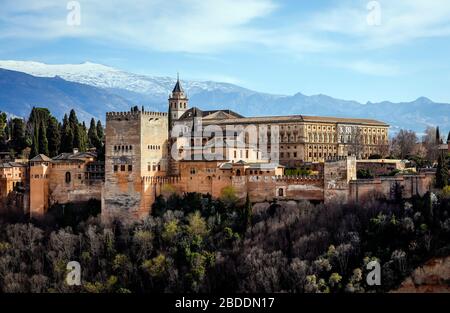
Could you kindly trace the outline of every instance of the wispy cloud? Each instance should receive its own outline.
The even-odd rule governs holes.
[[[366,5],[370,1],[344,0],[337,6],[316,14],[307,22],[305,27],[312,33],[326,33],[337,36],[338,40],[352,39],[351,47],[357,47],[369,49],[375,49],[407,43],[417,38],[442,37],[450,36],[450,2],[446,0],[398,0],[392,1],[378,0],[380,11],[381,21],[380,25],[372,26],[367,23],[368,10]]]
[[[367,51],[404,44],[422,38],[450,36],[450,2],[446,0],[379,0],[381,7],[381,26],[370,26],[367,22],[367,0],[342,0],[312,12],[305,18],[295,18],[290,15],[284,23],[269,23],[275,13],[288,10],[285,2],[274,0],[175,0],[171,1],[159,0],[96,0],[79,0],[81,7],[81,26],[72,28],[66,24],[67,2],[62,0],[2,0],[0,15],[0,38],[21,38],[33,40],[41,40],[70,37],[92,39],[123,46],[168,52],[182,52],[196,54],[211,54],[251,46],[287,54],[294,57],[317,53],[334,57],[337,52],[341,53],[359,51]],[[362,73],[373,75],[395,75],[399,71],[391,66],[379,64],[365,58],[356,57],[353,61],[341,61],[339,66]]]
[[[245,42],[250,38],[260,36],[260,31],[249,26],[250,21],[269,15],[277,6],[270,0],[217,0],[213,1],[191,0],[166,1],[160,0],[137,0],[124,2],[118,0],[100,1],[79,1],[81,8],[81,26],[71,27],[66,24],[67,11],[66,6],[67,2],[59,0],[45,0],[37,6],[31,1],[19,0],[7,0],[0,14],[0,22],[7,26],[0,33],[0,37],[21,37],[37,39],[68,37],[88,37],[103,40],[125,43],[129,45],[164,51],[203,53],[218,51]]]

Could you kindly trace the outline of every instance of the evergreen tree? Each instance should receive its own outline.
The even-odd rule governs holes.
[[[38,140],[39,144],[38,147],[40,155],[41,154],[43,154],[47,156],[49,155],[49,151],[48,144],[46,128],[43,121],[42,121],[39,128]]]
[[[99,121],[98,119],[96,128],[97,130],[97,136],[102,143],[104,139],[104,130],[102,124],[100,120]],[[450,131],[449,133],[449,139],[450,137]]]
[[[61,141],[60,152],[72,152],[73,150],[74,134],[72,129],[68,118],[66,114],[63,119],[63,123],[61,131]]]
[[[80,151],[86,151],[89,145],[88,131],[84,121],[83,121],[82,125],[79,126],[80,136]]]
[[[2,112],[0,112],[0,149],[3,151],[7,150],[8,132],[8,128],[7,117],[6,113]]]
[[[30,158],[32,158],[38,155],[39,153],[39,128],[35,124],[32,134],[32,143],[31,147]]]
[[[448,182],[449,176],[448,171],[448,167],[444,156],[441,154],[438,159],[438,162],[436,176],[436,187],[441,189],[447,186],[448,186]]]
[[[449,131],[447,139],[447,142],[450,143],[450,131]]]
[[[438,144],[442,143],[442,139],[441,139],[439,127],[437,127],[436,130],[436,144]]]
[[[244,207],[244,220],[243,218],[244,224],[244,230],[251,226],[252,212],[252,204],[250,200],[249,194],[247,192],[246,201]]]
[[[51,117],[48,128],[47,132],[48,144],[49,156],[52,157],[58,155],[60,149],[61,141],[61,131],[60,126],[56,118],[52,117]]]
[[[100,139],[99,141],[98,134],[96,124],[94,118],[92,118],[90,124],[89,130],[88,131],[88,135],[90,147],[95,147],[96,149],[98,148],[100,144]]]
[[[23,149],[24,149],[28,146],[25,129],[25,123],[23,119],[17,118],[15,118],[10,122],[11,126],[10,125],[11,133],[11,141],[10,148],[14,150],[15,153],[21,153]]]
[[[70,112],[69,117],[69,121],[70,127],[72,131],[73,137],[72,147],[75,148],[80,149],[78,150],[82,151],[82,135],[81,128],[79,124],[78,119],[76,115],[76,112],[72,109]]]

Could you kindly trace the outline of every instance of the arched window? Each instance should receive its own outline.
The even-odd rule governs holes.
[[[236,173],[237,176],[241,176],[241,171],[239,168]]]
[[[70,183],[71,181],[71,174],[70,172],[66,172],[65,177],[65,181],[66,183]]]
[[[283,188],[279,188],[278,191],[278,195],[279,197],[283,197],[284,196],[284,192]]]

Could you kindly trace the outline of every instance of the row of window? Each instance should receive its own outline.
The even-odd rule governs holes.
[[[148,149],[151,150],[161,150],[161,146],[159,145],[148,145]]]
[[[289,152],[288,152],[285,154],[286,153],[282,152],[280,154],[280,158],[284,158],[286,154],[286,159],[287,158],[290,158],[291,157],[291,153]],[[295,152],[292,154],[294,158],[297,158],[297,154],[298,156],[297,152]]]
[[[151,171],[155,172],[156,171],[161,171],[161,166],[159,163],[158,165],[154,164],[152,165],[148,165],[148,169],[149,173]]]
[[[31,178],[40,179],[44,178],[48,178],[48,175],[46,174],[44,175],[32,175]]]
[[[178,103],[180,104],[180,108],[182,109],[186,109],[187,107],[187,106],[186,102],[180,102],[182,103]],[[177,109],[177,104],[176,102],[172,102],[171,104],[171,108],[173,109]]]
[[[118,166],[120,165],[115,165],[113,166],[113,170],[114,172],[118,172],[120,167],[120,171],[123,172],[127,171],[130,172],[132,171],[132,165],[125,165],[121,164],[123,165]]]
[[[329,146],[323,146],[323,149],[326,150],[335,150],[336,152],[337,148],[338,147],[333,146],[335,147]],[[312,149],[316,150],[318,149],[321,150],[322,148],[322,146],[309,146],[309,150],[314,150]]]
[[[131,145],[115,145],[114,147],[114,151],[128,151],[133,149],[133,146]]]
[[[327,130],[330,131],[332,130],[335,131],[336,129],[336,127],[334,126],[310,126],[310,124],[307,128],[309,129],[307,130],[317,130],[315,129],[325,131]]]
[[[315,134],[309,133],[308,138],[309,142],[327,142],[325,143],[332,142],[332,143],[336,142],[336,135],[330,134],[326,134],[320,133],[322,134],[314,133]]]
[[[309,152],[308,154],[309,158],[313,158],[311,157],[318,158],[316,157],[322,158],[322,156],[325,158],[332,157],[336,157],[337,155],[337,153],[324,153],[318,152],[320,153],[314,152],[315,153]]]
[[[0,175],[0,179],[1,178],[13,177],[13,175],[11,174],[6,174],[4,175]],[[22,176],[22,174],[20,173],[18,174],[14,174],[14,177],[15,177],[18,178],[16,177],[21,178]]]

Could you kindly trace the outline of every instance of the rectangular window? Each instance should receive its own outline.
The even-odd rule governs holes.
[[[128,171],[131,172],[132,170],[132,165],[128,165]]]
[[[118,170],[118,165],[114,165],[114,172],[117,172]]]
[[[125,165],[121,165],[121,170],[122,172],[125,171]]]

